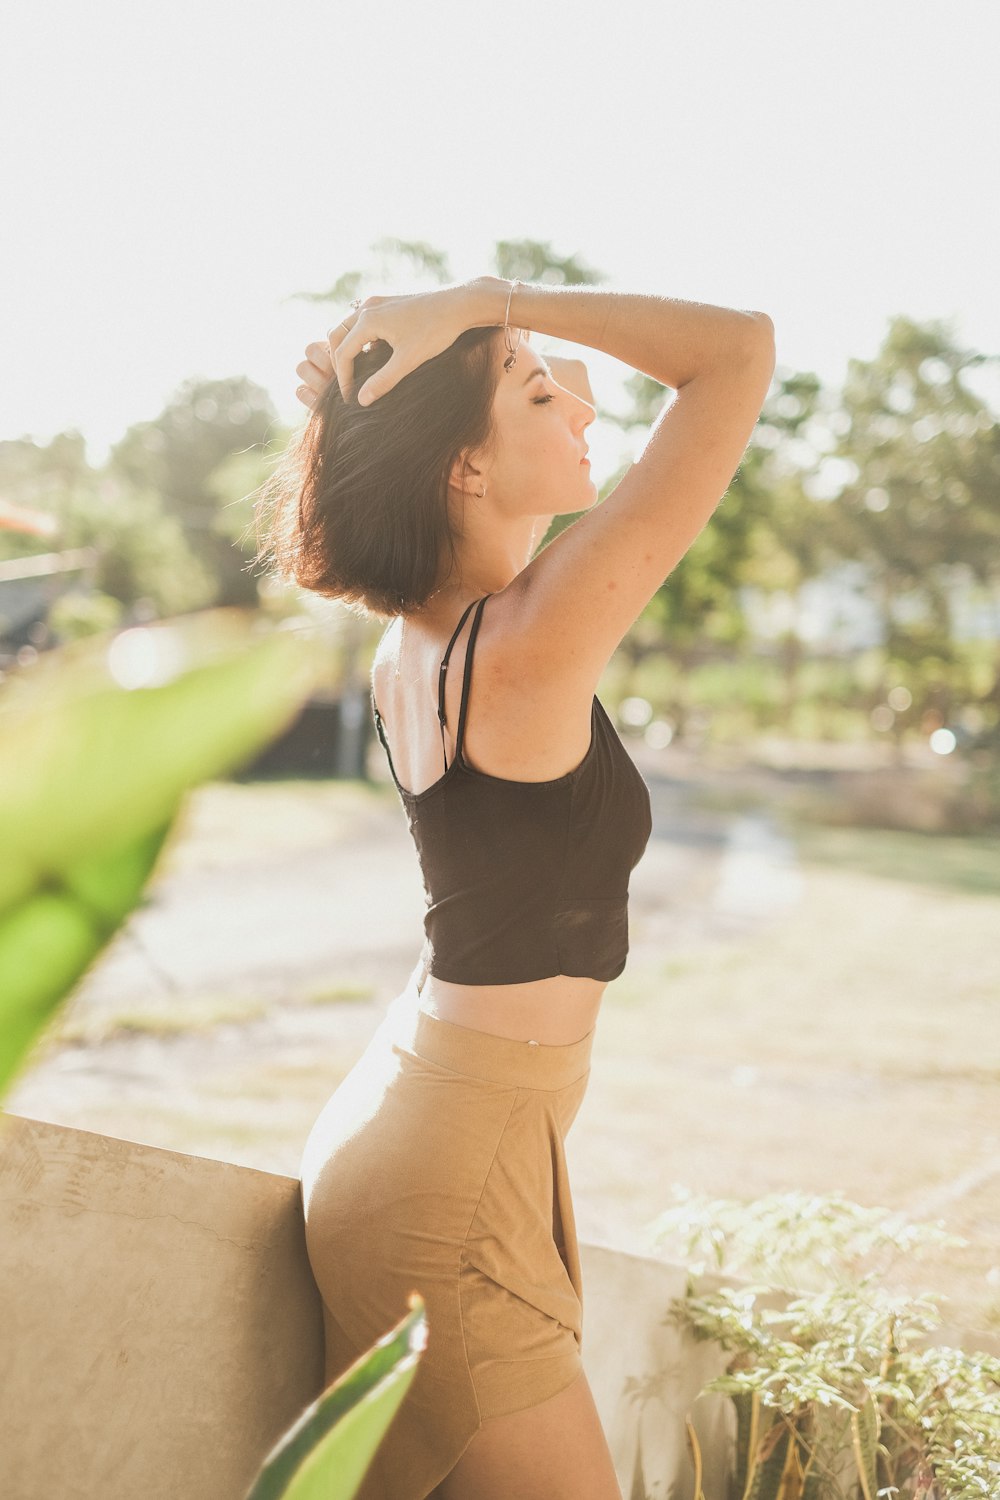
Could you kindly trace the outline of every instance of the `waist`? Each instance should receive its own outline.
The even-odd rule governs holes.
[[[568,1045],[579,1041],[594,1029],[607,982],[565,975],[512,984],[466,985],[443,980],[428,974],[418,988],[419,964],[409,986],[420,1011],[465,1027],[522,1042],[533,1040],[546,1045]]]

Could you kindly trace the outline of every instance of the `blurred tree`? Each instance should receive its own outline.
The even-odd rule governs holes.
[[[159,496],[166,514],[178,521],[187,543],[207,575],[215,580],[214,597],[204,602],[221,605],[254,606],[257,601],[257,584],[247,567],[248,553],[235,543],[226,520],[219,520],[218,482],[212,478],[221,465],[233,455],[262,450],[278,419],[268,393],[244,376],[210,381],[195,379],[185,381],[157,419],[134,424],[113,448],[108,465],[110,474],[124,479],[135,489],[152,491]]]
[[[884,672],[874,697],[881,702],[889,686],[903,676],[914,699],[912,718],[932,704],[946,718],[954,706],[948,679],[961,676],[954,607],[955,591],[971,580],[994,589],[1000,581],[1000,423],[962,378],[965,372],[997,358],[958,347],[946,325],[936,321],[921,325],[897,315],[874,361],[851,360],[842,399],[846,420],[835,454],[846,462],[850,476],[827,513],[825,540],[832,554],[859,559],[867,568],[884,635]],[[1000,646],[997,642],[993,679],[983,698],[1000,703]]]
[[[14,558],[81,544],[76,534],[70,539],[66,533],[72,514],[92,507],[97,488],[97,476],[87,463],[85,439],[78,431],[70,430],[53,436],[48,444],[41,444],[28,437],[0,442],[0,495],[12,505],[36,509],[55,518],[58,528],[49,538],[15,530],[0,530],[0,558]]]
[[[449,269],[446,253],[438,250],[424,242],[408,241],[394,237],[384,237],[372,246],[373,259],[367,269],[345,271],[326,291],[293,293],[289,299],[341,307],[347,306],[353,299],[366,296],[365,287],[375,281],[388,282],[399,273],[399,261],[408,262],[412,271],[444,286],[454,279]]]
[[[40,538],[8,532],[0,533],[0,556],[10,558],[89,547],[96,549],[97,562],[88,575],[87,589],[128,606],[140,604],[144,615],[167,615],[201,607],[211,601],[214,588],[213,578],[190,548],[178,520],[164,513],[158,492],[92,468],[87,462],[84,438],[74,431],[56,435],[47,445],[26,438],[0,443],[0,492],[10,501],[31,505],[54,516],[59,527],[52,537]],[[95,630],[108,617],[104,608],[93,613]],[[82,626],[89,612],[77,611]]]
[[[779,370],[763,407],[750,444],[730,490],[745,524],[738,538],[738,552],[734,557],[734,587],[759,589],[766,595],[779,592],[795,602],[803,584],[823,571],[822,507],[806,492],[809,479],[814,476],[830,441],[823,434],[822,413],[838,400],[826,394],[815,374]],[[794,616],[778,639],[783,677],[782,724],[787,730],[799,691],[799,673],[806,651]],[[717,520],[724,521],[728,497]]]
[[[518,278],[522,280],[550,285],[592,285],[607,281],[606,275],[589,267],[576,255],[560,257],[552,249],[549,241],[524,240],[497,241],[494,253],[495,275],[507,279]]]

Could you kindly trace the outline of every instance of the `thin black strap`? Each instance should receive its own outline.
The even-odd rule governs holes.
[[[399,785],[392,759],[391,752],[385,736],[381,715],[374,697],[374,688],[371,692],[371,701],[377,733],[388,760],[389,765],[394,781]]]
[[[479,602],[470,632],[466,653],[461,702],[456,740],[456,758],[462,760],[465,722],[467,715],[469,690],[474,647],[482,616],[487,594]]]
[[[477,601],[472,601],[463,613],[452,635],[441,663],[439,671],[439,696],[438,715],[441,732],[445,771],[448,767],[444,733],[445,718],[445,679],[450,656],[455,642],[463,627],[465,622]]]
[[[380,740],[385,744],[380,712],[377,705],[374,694],[374,688],[372,687],[370,695],[372,709],[377,730]]]
[[[393,758],[388,752],[388,745],[385,739],[385,731],[382,727],[382,716],[378,710],[378,703],[375,702],[375,688],[372,688],[372,711],[375,716],[375,726],[378,731],[378,735],[382,742],[382,748],[388,756],[388,763],[393,763]]]

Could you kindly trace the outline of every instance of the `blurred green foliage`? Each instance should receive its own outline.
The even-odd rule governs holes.
[[[288,631],[262,632],[255,612],[224,610],[68,643],[9,676],[0,693],[0,994],[0,1090],[9,1083],[62,1003],[138,902],[188,790],[199,782],[236,770],[286,727],[317,680],[321,664],[315,643],[297,639]]]

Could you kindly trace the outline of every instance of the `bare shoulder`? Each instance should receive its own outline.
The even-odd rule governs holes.
[[[400,639],[400,626],[401,620],[399,616],[384,629],[375,649],[370,672],[370,683],[376,704],[382,712],[385,708],[385,697],[388,681],[393,675],[399,663]]]
[[[568,673],[560,683],[559,674],[550,670],[548,653],[537,637],[537,629],[529,612],[530,588],[522,571],[503,589],[487,597],[475,647],[474,666],[478,693],[483,698],[505,703],[521,698],[533,706],[555,693],[566,707],[577,701],[589,711],[590,695],[574,691]]]
[[[373,679],[376,672],[381,672],[387,663],[395,663],[398,658],[402,620],[402,616],[397,616],[384,627],[375,648],[372,665]]]
[[[463,754],[474,768],[495,776],[516,780],[549,780],[562,776],[581,761],[589,747],[593,694],[586,694],[568,677],[556,682],[531,670],[533,655],[525,630],[521,591],[516,578],[507,587],[488,596],[484,602],[472,660]],[[434,630],[405,628],[405,646],[401,619],[388,626],[376,648],[370,676],[379,711],[395,735],[394,753],[409,771],[405,744],[429,740],[434,756],[437,750],[435,714],[439,664],[454,626],[444,623]],[[455,642],[446,683],[446,714],[449,754],[453,753],[471,625],[467,624]],[[427,784],[424,763],[414,767],[414,783]]]
[[[574,674],[552,672],[548,655],[533,638],[530,617],[526,614],[523,575],[518,575],[507,587],[487,597],[474,651],[467,738],[470,759],[476,764],[475,745],[505,759],[508,769],[497,773],[529,779],[558,778],[578,763],[588,749],[594,693]]]

